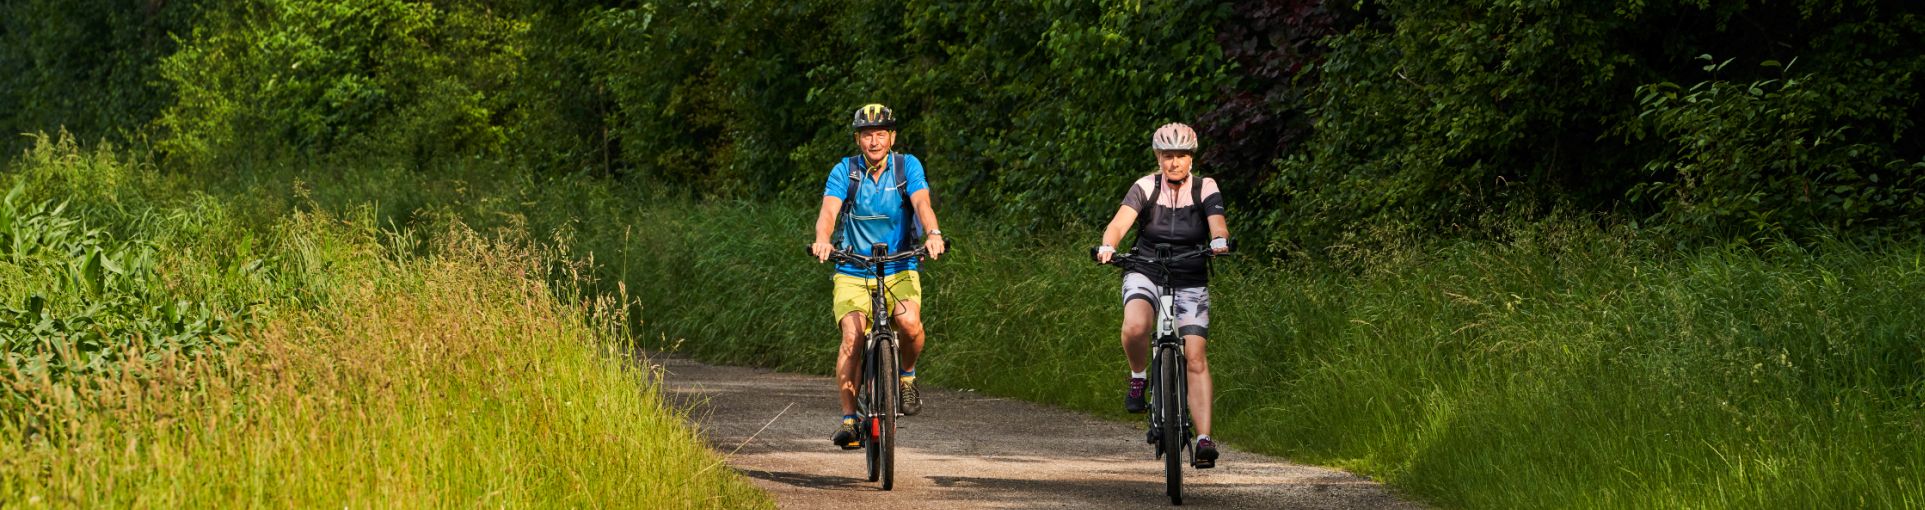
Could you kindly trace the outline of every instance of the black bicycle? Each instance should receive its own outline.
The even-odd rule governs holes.
[[[1187,402],[1187,361],[1184,354],[1185,340],[1177,334],[1173,310],[1174,290],[1169,284],[1169,265],[1182,260],[1214,255],[1207,245],[1191,247],[1173,247],[1167,244],[1156,244],[1152,254],[1120,252],[1113,255],[1109,264],[1150,277],[1161,288],[1156,307],[1157,327],[1146,391],[1149,397],[1149,427],[1146,440],[1154,446],[1156,457],[1165,461],[1166,491],[1173,505],[1182,505],[1181,455],[1187,452],[1193,468],[1199,467],[1191,444],[1192,430]],[[1095,260],[1097,249],[1091,248],[1091,257]]]
[[[883,490],[892,490],[896,425],[895,420],[899,413],[901,394],[898,344],[891,320],[893,314],[888,302],[883,270],[886,264],[921,257],[927,253],[925,246],[884,256],[864,256],[840,248],[830,254],[830,260],[851,263],[870,273],[877,283],[871,290],[870,326],[863,351],[857,393],[858,438],[866,452],[868,481],[881,480]],[[887,253],[887,244],[874,244],[871,253]]]

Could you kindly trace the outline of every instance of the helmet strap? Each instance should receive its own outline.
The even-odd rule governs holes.
[[[881,172],[887,171],[890,160],[894,153],[894,150],[885,153],[880,161],[868,161],[865,152],[860,156],[868,167],[866,168],[871,175],[877,175]]]

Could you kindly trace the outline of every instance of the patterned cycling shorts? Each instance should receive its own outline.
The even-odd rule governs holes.
[[[1207,338],[1210,299],[1207,287],[1174,288],[1173,310],[1179,334],[1187,336],[1191,335]],[[1123,303],[1126,307],[1131,299],[1142,299],[1155,308],[1162,290],[1148,278],[1140,273],[1128,272],[1124,275],[1122,286]]]

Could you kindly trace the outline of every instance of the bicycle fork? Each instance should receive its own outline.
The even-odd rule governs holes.
[[[863,355],[861,376],[858,380],[858,411],[862,417],[860,429],[863,433],[865,440],[879,434],[879,422],[871,401],[878,387],[886,384],[886,378],[897,374],[881,374],[880,356],[897,356],[897,363],[891,366],[899,366],[899,354],[896,349],[884,349],[896,346],[893,330],[888,333],[876,333],[874,328],[884,328],[891,327],[885,322],[873,326],[872,332],[865,340]],[[889,341],[885,342],[884,335],[889,335]]]
[[[1159,297],[1160,304],[1157,336],[1153,343],[1150,364],[1149,383],[1147,389],[1153,397],[1159,388],[1169,385],[1170,402],[1160,402],[1153,400],[1149,419],[1148,442],[1156,445],[1156,459],[1167,453],[1175,455],[1187,444],[1187,437],[1179,438],[1172,442],[1163,442],[1161,436],[1162,406],[1173,405],[1180,409],[1179,415],[1184,422],[1182,426],[1184,436],[1192,434],[1187,409],[1187,363],[1182,351],[1184,342],[1175,333],[1175,321],[1173,315],[1173,296],[1167,292]],[[1166,358],[1174,364],[1174,381],[1165,381],[1161,364]]]
[[[873,437],[877,433],[870,395],[876,391],[870,384],[881,384],[882,378],[891,374],[880,374],[880,355],[898,356],[894,349],[884,354],[882,347],[882,336],[893,333],[889,318],[892,311],[880,294],[872,293],[870,328],[864,339],[862,366],[860,377],[858,381],[858,411],[863,419],[861,429],[866,437]],[[884,277],[878,273],[875,277],[876,285],[880,286],[884,285]]]

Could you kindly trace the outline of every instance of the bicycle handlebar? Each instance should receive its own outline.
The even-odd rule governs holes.
[[[881,256],[868,256],[857,254],[850,250],[843,248],[837,248],[830,253],[829,259],[838,262],[846,262],[865,267],[871,267],[875,265],[884,264],[917,258],[927,255],[928,251],[926,245],[918,245],[914,249]],[[946,239],[942,242],[946,251],[954,249],[954,243]],[[804,246],[805,253],[810,257],[815,257],[812,247]],[[872,248],[872,252],[881,251]],[[883,247],[884,245],[879,244],[875,247]]]
[[[1115,252],[1108,264],[1115,265],[1122,263],[1138,263],[1156,265],[1164,265],[1201,256],[1217,256],[1207,244],[1190,246],[1173,246],[1160,244],[1156,247],[1161,251],[1180,249],[1186,250],[1160,257],[1152,255],[1135,253],[1134,249],[1127,252]],[[1090,247],[1090,256],[1092,261],[1098,261],[1098,255],[1100,247]],[[1234,243],[1230,242],[1228,247],[1234,250]]]

